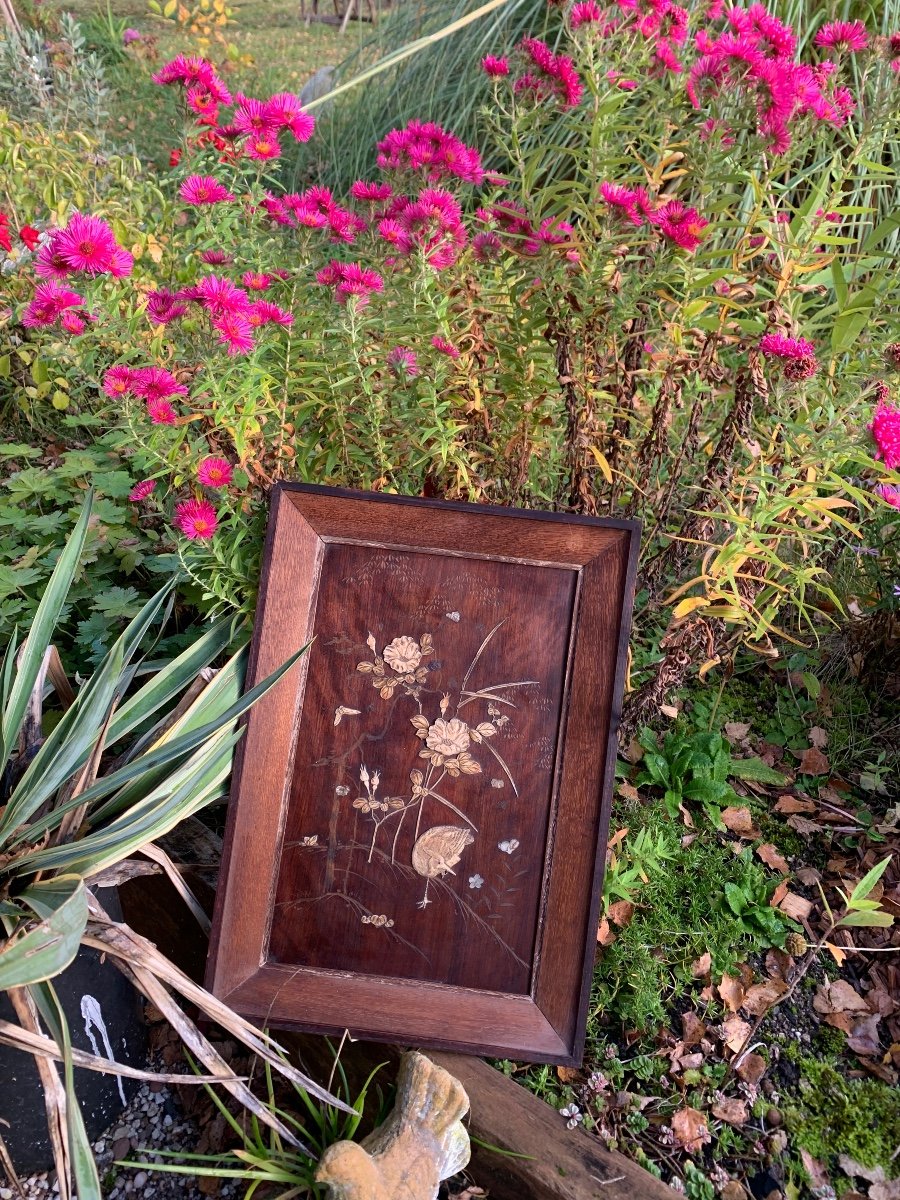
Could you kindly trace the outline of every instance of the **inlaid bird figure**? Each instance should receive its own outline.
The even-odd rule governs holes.
[[[385,1122],[360,1143],[344,1141],[329,1147],[322,1156],[314,1178],[330,1188],[330,1200],[436,1200],[440,1182],[461,1170],[470,1160],[470,1142],[462,1121],[469,1108],[469,1099],[459,1080],[418,1052],[408,1052],[401,1060],[395,1106]]]
[[[413,846],[412,855],[412,865],[416,872],[426,879],[425,895],[417,907],[425,908],[429,902],[428,897],[428,889],[430,881],[447,873],[455,875],[453,868],[457,865],[464,849],[474,842],[474,837],[468,829],[462,827],[443,825],[432,827],[420,836]]]

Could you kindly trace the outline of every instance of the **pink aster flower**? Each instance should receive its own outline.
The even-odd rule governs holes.
[[[179,194],[186,203],[197,206],[214,204],[234,200],[234,195],[217,180],[212,176],[191,175],[184,180],[179,189]]]
[[[225,345],[229,355],[245,354],[253,350],[255,343],[248,309],[245,313],[231,313],[227,312],[213,318],[211,324],[218,331],[220,344]]]
[[[900,410],[882,398],[868,427],[877,446],[876,459],[882,460],[887,468],[891,471],[900,467]]]
[[[635,225],[640,225],[644,222],[637,210],[639,196],[637,191],[618,184],[603,182],[600,186],[600,197],[612,210],[617,210]]]
[[[384,285],[383,278],[376,271],[364,267],[357,263],[342,263],[333,259],[328,266],[317,272],[316,279],[318,283],[334,288],[335,300],[344,303],[354,298],[357,309],[368,303],[371,294],[382,292]]]
[[[432,346],[441,353],[453,359],[458,359],[460,356],[460,351],[450,342],[439,336],[434,336],[431,340]]]
[[[218,520],[216,509],[209,501],[192,499],[178,504],[175,509],[174,524],[188,540],[210,540],[214,535],[218,526]]]
[[[123,251],[121,258],[117,257],[118,247],[110,225],[99,218],[74,212],[65,228],[56,234],[53,240],[54,252],[71,271],[80,271],[93,275],[105,273],[127,274],[130,270],[130,255]]]
[[[888,504],[896,509],[900,510],[900,487],[889,484],[881,484],[875,487],[875,493]]]
[[[218,123],[219,103],[213,94],[201,85],[187,88],[185,99],[187,105],[199,118],[200,123],[214,126]]]
[[[840,21],[831,22],[823,25],[816,35],[814,41],[817,46],[832,50],[853,53],[866,49],[868,45],[868,37],[865,25],[861,20],[852,22]]]
[[[289,93],[278,93],[270,98],[263,107],[271,123],[276,129],[287,128],[298,142],[305,142],[309,140],[315,128],[315,117],[303,109],[299,96]]]
[[[133,393],[134,385],[137,378],[137,372],[132,368],[123,364],[118,364],[108,369],[103,377],[102,389],[106,395],[114,399]]]
[[[510,66],[507,58],[489,55],[482,58],[481,63],[482,70],[490,77],[497,78],[508,76],[510,72]]]
[[[600,9],[594,0],[581,0],[581,2],[574,4],[570,13],[570,19],[572,30],[578,29],[581,25],[599,22],[602,16]]]
[[[153,424],[159,424],[172,425],[176,423],[177,417],[176,411],[173,407],[167,400],[154,398],[147,402],[147,412],[150,419]]]
[[[265,291],[270,288],[272,281],[272,276],[268,274],[260,272],[249,271],[244,273],[241,280],[245,289],[256,291]]]
[[[768,333],[761,338],[759,348],[764,356],[778,358],[784,360],[794,360],[815,354],[815,348],[812,342],[802,338],[791,338],[779,333]]]
[[[67,332],[75,336],[82,334],[86,327],[85,321],[78,313],[71,310],[65,310],[60,317],[60,326]]]
[[[153,366],[136,369],[133,373],[131,388],[134,394],[144,399],[149,403],[158,400],[165,400],[172,396],[189,394],[187,387],[179,383],[169,371],[160,367]]]
[[[416,354],[410,350],[397,346],[388,352],[386,361],[393,372],[399,377],[413,377],[419,374]]]
[[[147,294],[147,313],[149,320],[155,324],[164,325],[186,313],[188,304],[176,294],[163,287],[156,291]]]
[[[235,129],[240,133],[251,137],[263,134],[277,134],[277,126],[273,113],[265,103],[257,99],[244,96],[239,93],[235,98],[237,105],[232,122]]]
[[[244,144],[244,152],[249,158],[259,161],[269,161],[281,156],[281,147],[276,134],[264,132],[250,137]]]
[[[709,223],[695,208],[685,206],[681,201],[673,200],[661,206],[652,217],[653,223],[657,225],[664,236],[680,247],[689,251],[695,250],[702,242],[704,231]]]
[[[251,304],[246,317],[251,326],[255,328],[270,323],[287,327],[293,324],[294,318],[292,313],[269,301],[261,300]]]
[[[228,278],[210,275],[205,277],[196,285],[195,292],[197,300],[215,317],[226,315],[244,315],[249,308],[250,301],[246,291],[238,287]]]
[[[391,130],[378,144],[377,166],[386,171],[423,173],[432,184],[451,177],[475,184],[483,183],[484,175],[480,155],[475,148],[470,147],[435,123],[412,120],[404,128]]]
[[[27,329],[52,325],[65,314],[67,310],[78,307],[84,303],[82,296],[52,279],[38,285],[33,298],[23,314],[22,323]]]
[[[377,203],[389,200],[393,195],[393,190],[390,184],[357,180],[351,185],[350,193],[353,198],[364,203]]]
[[[218,266],[231,264],[234,261],[232,256],[226,252],[215,249],[201,251],[199,257],[205,264]]]
[[[228,461],[219,457],[211,456],[202,460],[197,469],[197,478],[201,485],[215,489],[228,486],[232,480],[233,468]]]
[[[67,261],[63,259],[57,247],[60,231],[56,230],[50,233],[49,240],[39,247],[35,260],[35,273],[43,278],[59,280],[67,278],[73,272]]]
[[[124,29],[122,37],[123,45],[127,46],[133,42],[142,40],[142,35],[138,30],[129,27]]]
[[[133,502],[140,502],[150,496],[157,486],[157,480],[143,480],[136,484],[129,494],[128,499]]]
[[[524,38],[520,44],[521,49],[534,67],[540,74],[540,79],[554,96],[562,103],[563,107],[575,107],[579,104],[584,92],[584,87],[572,61],[567,55],[553,53],[545,43],[536,38]]]

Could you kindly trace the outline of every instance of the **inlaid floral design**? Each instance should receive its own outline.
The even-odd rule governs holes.
[[[409,771],[409,795],[381,796],[381,767],[371,769],[364,763],[358,767],[363,792],[352,800],[352,809],[372,822],[367,861],[372,863],[376,850],[392,864],[397,863],[398,844],[407,814],[415,821],[410,859],[412,870],[425,881],[425,891],[417,906],[424,909],[430,902],[429,886],[456,874],[455,868],[468,847],[476,841],[477,827],[458,804],[446,794],[446,780],[483,774],[482,757],[495,760],[506,779],[492,778],[491,787],[504,787],[506,780],[518,796],[515,778],[493,741],[510,721],[501,707],[516,708],[508,694],[511,690],[536,684],[536,680],[518,680],[470,689],[469,682],[484,651],[503,624],[502,620],[488,633],[471,661],[456,695],[427,686],[431,677],[440,678],[441,662],[425,662],[435,654],[433,635],[425,630],[416,637],[409,633],[397,634],[380,649],[371,631],[365,641],[373,657],[357,663],[357,673],[365,675],[384,701],[394,701],[398,689],[417,709],[409,719],[420,746],[418,757],[428,765]],[[437,823],[423,829],[423,818],[437,806],[464,824]],[[344,717],[360,715],[360,709],[344,704],[335,709],[335,725]],[[378,847],[381,829],[389,825],[390,851]],[[474,720],[477,708],[467,715],[459,715],[467,705],[478,705],[487,719]],[[485,883],[481,875],[468,876],[470,889],[477,890]],[[512,838],[499,847],[510,855],[520,843]]]

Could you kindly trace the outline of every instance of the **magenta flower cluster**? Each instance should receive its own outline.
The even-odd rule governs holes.
[[[666,200],[661,203],[654,202],[643,187],[630,188],[619,184],[605,182],[600,185],[600,197],[612,211],[617,213],[637,227],[646,221],[650,226],[655,226],[666,239],[683,249],[693,252],[700,245],[709,222],[695,209],[676,199]]]
[[[400,173],[423,174],[431,184],[454,178],[466,183],[479,184],[486,178],[478,151],[470,147],[435,123],[412,120],[402,129],[392,130],[378,145],[377,164],[382,170]]]

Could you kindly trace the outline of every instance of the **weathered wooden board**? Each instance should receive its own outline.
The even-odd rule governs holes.
[[[274,495],[250,675],[254,684],[307,642],[307,655],[250,713],[232,798],[208,979],[211,988],[241,1012],[279,1027],[308,1029],[544,1061],[573,1062],[580,1057],[608,819],[615,731],[630,612],[638,528],[629,523],[284,485]]]

